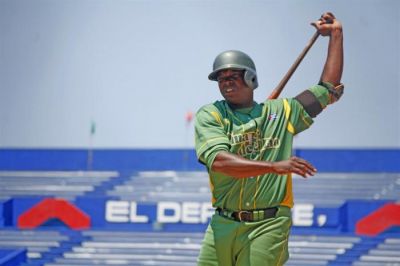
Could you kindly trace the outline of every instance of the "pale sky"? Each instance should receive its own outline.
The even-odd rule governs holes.
[[[91,141],[96,148],[172,148],[193,147],[193,124],[187,125],[184,118],[187,112],[195,112],[203,105],[222,99],[215,83],[207,79],[215,56],[224,50],[237,49],[248,53],[255,61],[260,85],[255,94],[257,102],[263,101],[279,82],[313,34],[315,29],[308,24],[326,11],[332,11],[343,24],[345,45],[345,65],[343,79],[345,94],[340,102],[324,111],[316,120],[312,128],[300,134],[295,140],[295,147],[318,148],[400,148],[400,54],[400,0],[349,0],[327,1],[308,0],[260,1],[196,1],[72,0],[64,1],[42,0],[0,0],[0,147],[80,148],[89,146],[91,120],[96,122],[96,132]],[[319,38],[282,93],[282,97],[293,97],[318,81],[326,57],[328,38]]]

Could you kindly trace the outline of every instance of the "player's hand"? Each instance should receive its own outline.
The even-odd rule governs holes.
[[[342,24],[335,17],[331,12],[327,12],[323,14],[322,14],[320,19],[316,21],[311,23],[317,30],[322,36],[330,36],[332,32],[341,32],[342,30]]]
[[[317,170],[312,164],[305,160],[297,157],[291,157],[290,159],[282,161],[274,162],[272,164],[272,168],[274,173],[281,174],[285,174],[294,173],[302,176],[306,178],[309,176],[314,176]]]

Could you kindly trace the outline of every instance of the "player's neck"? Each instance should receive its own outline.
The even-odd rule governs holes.
[[[252,101],[248,103],[239,104],[235,104],[231,103],[228,102],[229,107],[233,110],[235,110],[240,109],[253,107],[256,104],[254,103],[256,102]]]

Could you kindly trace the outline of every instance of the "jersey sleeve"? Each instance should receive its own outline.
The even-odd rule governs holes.
[[[217,108],[213,108],[213,104],[202,108],[198,111],[196,115],[195,126],[195,147],[197,156],[200,162],[204,164],[210,169],[213,162],[216,156],[219,151],[230,151],[230,142],[228,137],[224,128],[224,123],[222,118]]]
[[[304,108],[297,100],[293,98],[285,99],[284,100],[285,114],[289,122],[288,128],[293,134],[297,134],[307,129],[311,126],[313,122],[313,118],[306,112]],[[308,89],[310,91],[313,93],[321,105],[324,110],[328,104],[329,97],[328,90],[322,86],[316,85]]]
[[[320,103],[322,108],[324,109],[328,105],[329,99],[329,92],[324,86],[318,85],[312,86],[314,87],[309,88],[309,92],[310,91],[313,93]]]

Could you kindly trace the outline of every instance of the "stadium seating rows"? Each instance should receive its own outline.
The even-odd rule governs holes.
[[[294,176],[293,181],[293,192],[297,203],[305,203],[331,205],[337,206],[343,204],[345,200],[352,199],[386,199],[397,200],[400,194],[400,174],[362,174],[348,173],[344,174],[330,173],[321,173],[311,178],[305,179],[299,176]],[[184,199],[188,201],[209,201],[211,197],[210,192],[208,176],[206,172],[184,172],[167,171],[163,172],[141,172],[128,178],[124,183],[116,186],[112,189],[106,192],[107,195],[116,197],[122,200],[146,201],[155,202],[165,200],[177,200]]]
[[[75,232],[63,229],[59,231],[51,230],[8,230],[0,230],[0,246],[11,248],[27,248],[29,261],[21,266],[34,266],[38,265],[55,266],[78,265],[82,266],[99,265],[195,265],[202,238],[202,233],[138,232],[91,230]],[[340,266],[355,265],[359,266],[388,265],[400,265],[398,254],[400,253],[399,235],[394,234],[372,238],[361,237],[348,234],[344,235],[314,234],[291,235],[289,242],[290,259],[286,265],[290,266],[333,265]]]
[[[104,182],[110,181],[110,179],[115,178],[119,176],[118,172],[89,172],[79,171],[75,172],[67,171],[47,172],[39,171],[35,172],[25,171],[0,171],[0,198],[4,199],[13,197],[34,196],[53,196],[63,198],[69,200],[74,200],[76,197],[85,195],[86,192],[94,191],[95,187],[99,186]]]
[[[110,188],[104,185],[108,182],[115,182],[119,174],[115,172],[0,172],[0,198],[6,198],[24,196],[53,196],[73,200],[80,196],[113,196],[122,200],[132,200],[144,202],[156,202],[164,200],[179,200],[207,202],[211,199],[208,176],[206,172],[177,172],[173,171],[153,172],[140,172],[124,179],[120,178],[118,183]],[[304,203],[334,205],[339,205],[349,199],[377,199],[398,200],[400,193],[400,174],[360,174],[348,173],[344,174],[330,173],[322,173],[308,179],[304,179],[298,176],[293,177],[293,187],[296,203]]]

